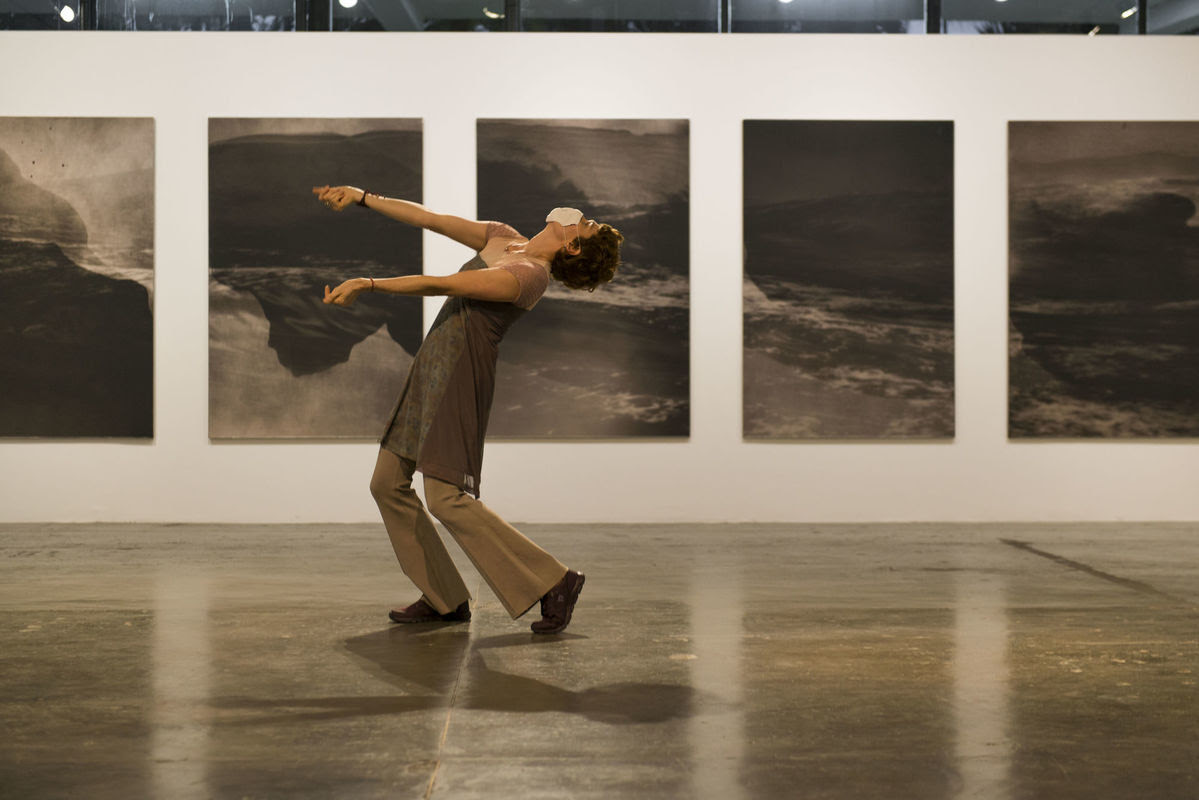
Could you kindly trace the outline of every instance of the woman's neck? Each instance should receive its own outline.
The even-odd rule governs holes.
[[[562,246],[561,237],[556,235],[548,224],[547,227],[523,244],[513,248],[511,252],[521,252],[527,257],[549,264]]]
[[[535,252],[530,252],[525,243],[513,243],[505,248],[504,253],[505,256],[514,256],[518,255],[522,257],[548,266],[552,257],[547,258],[539,255]]]

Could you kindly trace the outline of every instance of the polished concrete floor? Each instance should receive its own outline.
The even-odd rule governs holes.
[[[900,525],[528,526],[525,532],[589,576],[572,625],[562,636],[533,637],[526,619],[511,621],[474,572],[464,569],[476,591],[473,622],[416,627],[389,625],[387,608],[414,599],[378,526],[0,526],[0,796],[7,798],[626,798],[1079,799],[1197,800],[1199,784],[1199,525]]]

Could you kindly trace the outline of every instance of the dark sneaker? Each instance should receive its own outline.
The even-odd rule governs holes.
[[[388,617],[395,623],[468,622],[471,618],[469,601],[464,601],[453,611],[442,615],[422,597],[414,603],[402,609],[394,609],[390,611]]]
[[[552,634],[561,632],[569,625],[574,607],[585,581],[585,575],[569,569],[565,576],[541,598],[541,607],[542,619],[531,625],[532,632],[539,634]]]

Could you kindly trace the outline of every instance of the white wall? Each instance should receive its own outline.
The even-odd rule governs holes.
[[[426,204],[448,212],[473,216],[476,117],[690,118],[692,164],[692,437],[685,442],[493,443],[487,447],[484,498],[505,516],[522,521],[1199,520],[1199,442],[1007,442],[1006,435],[1006,124],[1007,120],[1199,120],[1199,48],[1190,37],[986,37],[369,34],[83,34],[0,32],[0,116],[153,116],[157,119],[156,438],[152,443],[0,441],[0,521],[367,521],[376,517],[366,486],[376,453],[374,443],[211,444],[207,438],[207,118],[211,116],[423,117]],[[740,437],[741,120],[747,118],[846,119],[946,119],[956,121],[956,317],[957,437],[952,443],[745,444]],[[465,259],[461,247],[427,237],[426,271],[451,272]]]

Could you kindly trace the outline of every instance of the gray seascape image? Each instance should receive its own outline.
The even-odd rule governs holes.
[[[614,281],[591,293],[572,291],[554,281],[540,303],[511,329],[500,347],[496,394],[488,431],[490,437],[553,438],[675,437],[689,435],[689,128],[686,120],[479,120],[478,125],[478,217],[504,221],[529,237],[543,228],[546,213],[555,206],[574,206],[601,222],[608,222],[625,234],[621,267]]]
[[[744,122],[744,291],[743,434],[747,439],[922,438],[954,436],[953,338],[953,130],[951,122],[863,121],[748,121]]]
[[[1199,122],[1012,122],[1009,126],[1010,229],[1009,436],[1014,437],[1199,437],[1199,189]]]
[[[422,338],[421,299],[365,295],[351,309],[323,305],[323,286],[357,276],[419,274],[422,268],[421,231],[354,206],[335,214],[316,201],[310,188],[326,184],[349,184],[420,203],[422,183],[420,119],[213,119],[209,120],[210,263],[210,438],[373,438],[380,435]]]
[[[154,121],[146,118],[0,117],[0,436],[152,438],[153,434],[154,142]]]

